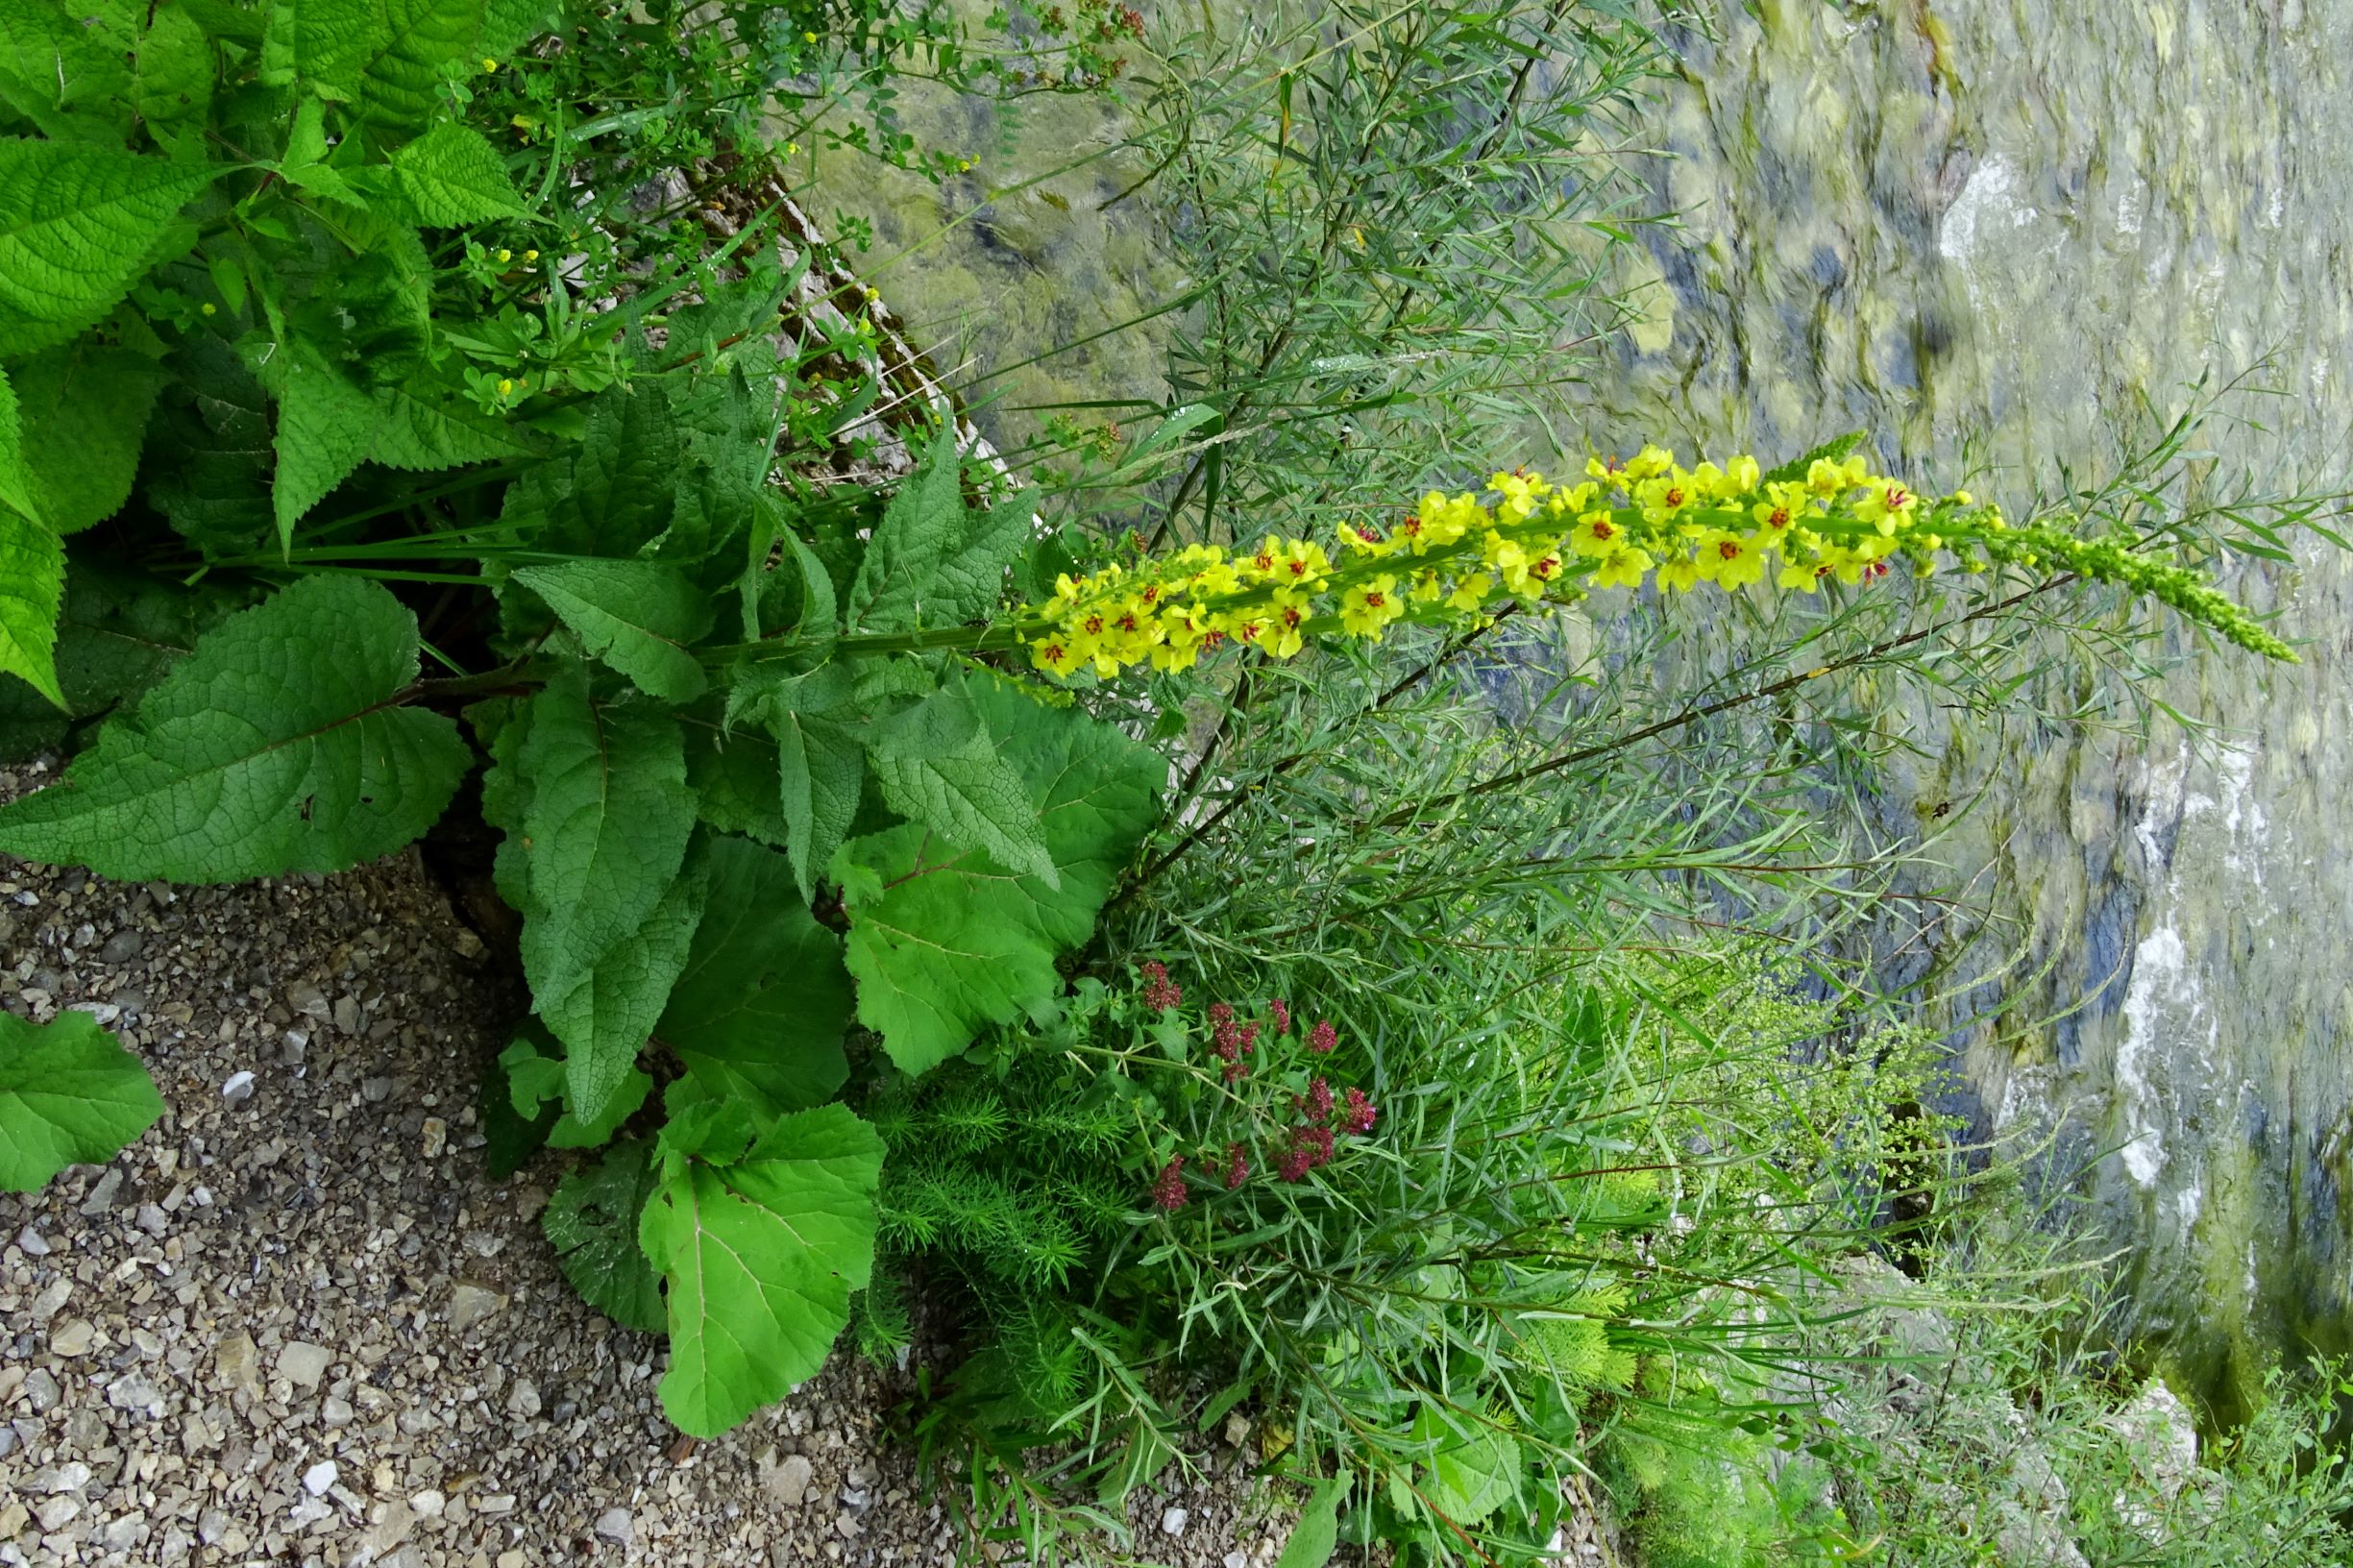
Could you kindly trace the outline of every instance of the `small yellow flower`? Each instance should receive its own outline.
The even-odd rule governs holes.
[[[499,68],[499,61],[493,58],[485,57],[480,60],[481,68],[484,73],[495,73]]]
[[[813,45],[819,41],[819,35],[813,31],[804,31],[803,35],[804,42]]]
[[[1321,547],[1310,541],[1292,540],[1285,549],[1276,576],[1277,579],[1301,589],[1321,590],[1332,567],[1330,560]]]
[[[1629,545],[1626,533],[1608,511],[1594,511],[1581,516],[1569,536],[1569,547],[1577,555],[1605,560]]]
[[[1032,661],[1036,669],[1058,677],[1066,676],[1089,660],[1090,651],[1079,640],[1059,629],[1034,639],[1030,643]]]
[[[1490,478],[1489,489],[1505,498],[1498,510],[1505,523],[1513,524],[1523,521],[1532,513],[1538,501],[1549,491],[1550,486],[1540,478],[1523,471],[1511,473],[1498,472]]]
[[[1753,455],[1742,454],[1728,460],[1725,474],[1726,495],[1752,493],[1757,489],[1761,480],[1761,467]]]
[[[201,306],[201,313],[208,317],[213,316],[217,313],[215,306],[210,302],[203,302]]]
[[[502,378],[497,383],[497,390],[502,397],[511,396],[515,388],[515,382],[510,379]]]
[[[1310,606],[1304,595],[1286,590],[1279,592],[1271,621],[1261,639],[1261,646],[1269,656],[1287,660],[1299,653],[1305,647],[1305,625],[1310,614]]]
[[[1705,577],[1697,560],[1689,554],[1677,554],[1656,567],[1656,576],[1660,586],[1680,593],[1689,592]]]
[[[1654,445],[1646,444],[1635,456],[1625,463],[1621,472],[1621,478],[1630,484],[1637,483],[1665,475],[1677,467],[1676,459],[1670,452]]]
[[[1917,514],[1918,496],[1895,480],[1880,478],[1873,481],[1866,495],[1854,507],[1855,515],[1864,522],[1874,525],[1882,535],[1892,535]]]
[[[1700,501],[1697,484],[1689,474],[1676,468],[1668,474],[1641,481],[1636,487],[1635,494],[1646,521],[1656,527],[1663,527],[1672,523]]]
[[[1397,591],[1397,579],[1393,575],[1382,574],[1364,582],[1350,586],[1341,596],[1340,619],[1343,626],[1350,634],[1367,638],[1377,638],[1387,625],[1405,613],[1406,605]]]
[[[1788,558],[1776,578],[1779,588],[1811,594],[1818,591],[1820,579],[1827,568],[1813,561]]]
[[[1421,604],[1434,603],[1445,598],[1448,591],[1443,580],[1435,570],[1425,568],[1418,574],[1409,594],[1413,602]]]
[[[1493,574],[1476,573],[1461,578],[1445,600],[1449,608],[1467,613],[1478,611],[1498,584]]]
[[[1620,544],[1601,558],[1593,578],[1597,586],[1607,588],[1633,588],[1638,586],[1653,565],[1652,557],[1645,551],[1629,544]]]
[[[1763,554],[1752,541],[1728,532],[1718,532],[1702,550],[1703,558],[1712,554],[1714,561],[1712,575],[1720,586],[1728,592],[1762,581],[1765,566]]]
[[[1807,512],[1805,491],[1802,486],[1777,482],[1766,487],[1766,496],[1752,507],[1752,515],[1758,526],[1757,538],[1777,546],[1783,546]]]
[[[499,263],[505,264],[511,261],[513,253],[509,249],[502,248],[496,252],[496,258]]]
[[[1825,459],[1816,459],[1809,465],[1805,486],[1816,496],[1828,499],[1861,486],[1869,477],[1868,463],[1859,455],[1852,455],[1841,462],[1833,463]]]
[[[524,259],[527,264],[534,264],[539,257],[540,253],[535,249],[528,249],[524,254]]]

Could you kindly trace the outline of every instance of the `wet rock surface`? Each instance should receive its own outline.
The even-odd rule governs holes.
[[[299,1564],[329,1568],[510,1568],[595,1560],[708,1565],[957,1561],[951,1521],[883,1431],[906,1380],[844,1354],[789,1401],[719,1440],[684,1445],[658,1408],[662,1341],[617,1328],[580,1303],[558,1275],[536,1222],[560,1168],[545,1161],[502,1183],[488,1178],[473,1098],[520,1002],[411,854],[342,874],[210,889],[125,884],[0,859],[0,1006],[39,1020],[81,1007],[113,1029],[155,1074],[168,1108],[160,1123],[105,1167],[73,1167],[38,1195],[1,1194],[0,1311],[0,1564]],[[1241,1453],[1222,1442],[1204,1455],[1206,1474],[1140,1491],[1130,1512],[1149,1560],[1180,1565],[1271,1562],[1288,1527],[1255,1497]],[[0,798],[47,780],[0,771]],[[1189,1521],[1180,1538],[1161,1529],[1175,1510]]]

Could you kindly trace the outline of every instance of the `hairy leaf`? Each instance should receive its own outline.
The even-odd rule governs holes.
[[[181,208],[229,165],[177,163],[92,144],[0,138],[0,358],[20,356],[65,341],[107,315],[146,269]]]
[[[1337,1506],[1346,1486],[1345,1481],[1334,1479],[1318,1482],[1310,1495],[1274,1568],[1325,1568],[1337,1545]]]
[[[102,346],[86,340],[51,351],[19,365],[14,373],[22,410],[24,467],[35,515],[59,533],[72,533],[113,515],[130,497],[149,418],[161,379],[153,361],[128,350]]]
[[[275,447],[277,462],[273,490],[273,507],[282,548],[290,549],[296,522],[356,469],[375,439],[380,410],[369,394],[309,351],[296,350],[281,397]]]
[[[839,856],[851,920],[846,962],[858,983],[858,1018],[883,1036],[886,1047],[901,1069],[918,1073],[961,1051],[986,1024],[1007,1022],[1052,997],[1060,984],[1052,964],[1057,953],[1086,941],[1115,876],[1149,825],[1165,767],[1158,755],[1112,727],[1075,711],[1044,707],[1009,685],[992,683],[973,692],[984,723],[1022,777],[1062,885],[1003,871],[978,851],[945,852],[926,828],[913,822],[849,842]]]
[[[591,653],[627,677],[641,691],[668,702],[686,703],[700,696],[707,684],[703,670],[688,647],[709,632],[713,617],[708,600],[678,569],[655,561],[589,559],[518,569],[511,577],[541,596]]]
[[[780,809],[776,746],[770,736],[750,729],[728,731],[714,721],[706,723],[699,716],[690,716],[685,725],[688,779],[696,793],[699,820],[723,833],[743,835],[780,849],[788,844],[786,823]]]
[[[639,1241],[666,1279],[672,1362],[659,1389],[665,1411],[682,1431],[706,1437],[719,1433],[818,1372],[848,1314],[848,1293],[870,1283],[875,1227],[874,1200],[884,1150],[878,1136],[843,1105],[830,1104],[778,1120],[738,1162],[723,1166],[678,1157],[644,1211]]]
[[[671,415],[667,391],[659,380],[647,380],[606,391],[589,405],[583,439],[569,458],[535,467],[509,488],[500,520],[533,548],[559,554],[629,558],[670,527],[679,475],[686,458],[685,444]]]
[[[1005,567],[1019,554],[1027,533],[1017,508],[968,513],[961,497],[961,456],[953,431],[936,436],[919,468],[893,499],[872,534],[848,595],[845,619],[851,627],[870,632],[908,629],[920,624],[938,625],[983,618],[996,607]]]
[[[367,455],[370,460],[393,468],[411,471],[435,471],[474,462],[531,455],[533,448],[522,429],[496,415],[486,414],[453,387],[442,384],[429,374],[420,374],[405,381],[377,390],[378,421]]]
[[[68,1164],[104,1162],[146,1131],[160,1116],[164,1105],[142,1066],[86,1013],[68,1011],[40,1026],[0,1010],[0,1189],[34,1192]]]
[[[797,893],[787,856],[741,840],[721,839],[710,846],[710,899],[688,959],[655,1032],[712,1090],[749,1101],[763,1119],[824,1102],[847,1077],[842,1042],[850,1009],[849,984],[837,936],[817,923]]]
[[[478,132],[453,122],[443,122],[392,155],[392,167],[420,222],[429,227],[456,227],[502,217],[528,217],[498,153]]]
[[[225,339],[209,332],[187,333],[168,363],[175,377],[154,417],[144,463],[143,497],[169,516],[174,528],[208,553],[232,554],[258,551],[275,531],[269,484],[274,456],[268,395]]]
[[[55,139],[120,143],[128,128],[127,96],[133,79],[125,58],[132,52],[131,19],[122,4],[72,6],[61,0],[0,0],[0,105]]]
[[[589,1305],[625,1328],[654,1334],[665,1326],[659,1279],[637,1241],[641,1215],[657,1183],[648,1145],[637,1139],[615,1144],[595,1165],[568,1176],[555,1189],[543,1215],[543,1229],[568,1280]]]
[[[145,9],[148,19],[138,39],[129,97],[131,109],[151,125],[169,125],[202,118],[209,105],[213,86],[213,61],[202,28],[176,4],[167,3]]]
[[[539,1015],[566,1048],[575,1113],[593,1121],[625,1080],[683,962],[699,908],[699,879],[682,876],[694,818],[677,722],[643,703],[607,701],[592,694],[586,670],[575,665],[556,675],[531,701],[510,771],[502,755],[496,772],[502,813],[518,812],[522,824],[520,864],[502,854],[502,875],[518,870],[525,916],[521,951]],[[516,781],[527,787],[527,800],[513,799]]]
[[[54,663],[57,627],[63,591],[64,554],[62,543],[55,533],[12,508],[0,505],[0,673],[18,676],[61,709],[65,705]]]
[[[251,593],[216,579],[190,588],[167,579],[146,578],[87,556],[70,557],[63,611],[60,624],[54,662],[64,705],[60,709],[22,686],[0,685],[0,762],[71,745],[76,728],[146,689],[193,649],[199,636],[246,603]]]
[[[0,367],[0,508],[12,508],[31,518],[37,510],[32,499],[32,481],[24,449],[23,423],[19,401],[6,367]]]
[[[417,629],[413,615],[379,584],[354,577],[306,577],[223,623],[129,714],[112,719],[60,783],[0,808],[0,849],[49,863],[81,864],[109,876],[221,883],[292,871],[332,871],[391,852],[422,834],[445,808],[471,759],[452,722],[441,715],[397,705],[417,672]]]
[[[934,830],[949,846],[980,848],[1002,869],[1035,875],[1050,889],[1060,886],[1060,875],[1042,837],[1035,803],[999,744],[987,730],[971,693],[960,682],[939,688],[911,707],[872,725],[867,732],[868,748],[886,799],[900,816]]]

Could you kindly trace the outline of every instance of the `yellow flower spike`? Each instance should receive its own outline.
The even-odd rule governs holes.
[[[1630,589],[1638,586],[1653,566],[1653,558],[1648,552],[1630,544],[1620,544],[1600,558],[1600,564],[1591,580],[1599,587]]]

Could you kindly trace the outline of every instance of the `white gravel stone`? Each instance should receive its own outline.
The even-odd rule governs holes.
[[[89,1353],[95,1341],[96,1334],[94,1326],[86,1318],[71,1319],[51,1334],[49,1347],[52,1353],[61,1358],[80,1358]]]
[[[249,1070],[240,1070],[233,1073],[223,1083],[221,1092],[223,1100],[232,1106],[240,1105],[252,1099],[256,1087],[255,1074]]]
[[[631,1543],[634,1533],[634,1520],[626,1509],[616,1507],[604,1512],[597,1521],[594,1528],[597,1536],[608,1542],[625,1547]]]
[[[1187,1529],[1189,1519],[1189,1511],[1181,1507],[1170,1507],[1164,1511],[1161,1520],[1161,1529],[1164,1533],[1172,1537],[1181,1536]]]
[[[291,1340],[282,1349],[277,1363],[277,1374],[306,1393],[315,1390],[331,1363],[332,1354],[327,1347],[302,1340]]]
[[[313,1497],[323,1497],[339,1480],[339,1467],[334,1460],[325,1460],[314,1465],[306,1471],[303,1477],[304,1489]]]
[[[30,1226],[25,1226],[18,1234],[15,1244],[29,1257],[44,1257],[50,1255],[51,1249],[47,1241]]]

